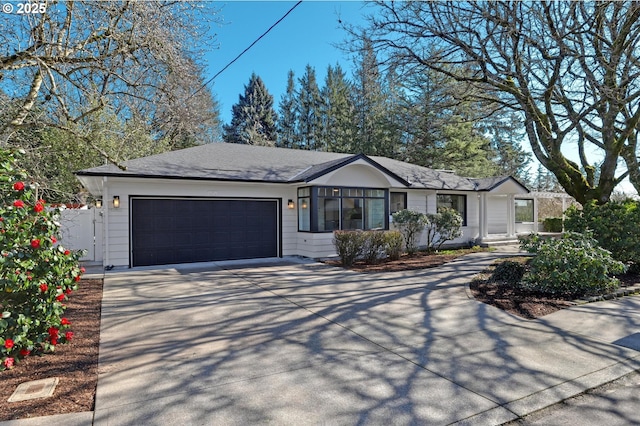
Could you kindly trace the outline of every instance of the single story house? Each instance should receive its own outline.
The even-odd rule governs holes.
[[[392,229],[391,214],[402,209],[434,213],[439,206],[453,207],[463,216],[463,236],[453,242],[463,244],[514,238],[517,233],[533,231],[534,207],[527,188],[512,177],[476,179],[461,177],[451,172],[434,170],[385,157],[309,151],[225,143],[213,143],[195,147],[127,161],[120,167],[110,164],[76,172],[77,177],[91,194],[101,201],[102,262],[105,266],[128,267],[236,259],[279,257],[296,255],[314,258],[333,256],[332,231],[342,229]]]

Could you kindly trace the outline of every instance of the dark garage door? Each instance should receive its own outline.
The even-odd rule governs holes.
[[[165,264],[272,257],[277,256],[278,239],[277,234],[277,201],[251,200],[142,199],[133,197],[131,214],[132,266],[160,265]]]

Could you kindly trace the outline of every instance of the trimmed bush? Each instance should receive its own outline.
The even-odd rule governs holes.
[[[515,261],[506,260],[497,264],[492,274],[492,280],[495,281],[505,282],[512,285],[517,285],[522,279],[526,271],[526,265],[522,263]]]
[[[562,218],[554,217],[548,217],[550,218],[545,218],[543,222],[543,229],[547,232],[554,232],[558,233],[563,231],[563,220]]]
[[[542,239],[536,235],[523,239],[522,248],[537,255],[530,262],[530,269],[524,275],[520,284],[523,288],[556,296],[577,297],[605,294],[614,290],[619,286],[618,280],[610,276],[624,272],[625,268],[624,264],[612,258],[610,252],[598,246],[596,241],[589,236],[576,233],[566,233],[559,239]]]
[[[364,239],[362,253],[363,260],[369,264],[377,263],[382,258],[386,256],[386,240],[384,231],[364,231]]]
[[[640,201],[628,199],[620,202],[611,201],[603,205],[598,205],[594,202],[587,203],[581,211],[572,206],[567,211],[567,218],[565,226],[568,231],[579,232],[589,231],[593,233],[593,238],[597,240],[600,246],[610,251],[615,259],[628,264],[635,269],[640,268]]]
[[[336,252],[340,258],[341,262],[344,266],[352,266],[356,259],[362,255],[362,253],[365,241],[365,233],[361,231],[334,231],[333,243],[336,248]]]
[[[386,243],[385,248],[386,253],[390,260],[396,260],[400,259],[402,253],[403,245],[403,239],[402,234],[398,231],[388,231],[384,233]]]
[[[398,228],[403,237],[406,250],[409,255],[415,254],[418,248],[419,239],[422,232],[427,224],[426,216],[422,213],[408,210],[402,210],[392,214],[393,222]]]

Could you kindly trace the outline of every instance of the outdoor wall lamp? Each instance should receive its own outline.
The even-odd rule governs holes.
[[[96,209],[97,208],[102,208],[102,199],[97,199],[95,202]]]
[[[119,208],[120,206],[120,197],[116,195],[117,196],[113,196],[113,207],[115,208]]]
[[[293,200],[291,199],[289,199],[287,205],[289,209],[294,209],[295,205]]]

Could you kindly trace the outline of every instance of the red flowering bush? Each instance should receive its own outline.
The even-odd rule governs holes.
[[[83,253],[68,250],[56,244],[60,225],[56,221],[59,210],[47,208],[45,200],[38,200],[23,171],[17,165],[18,152],[0,149],[0,371],[11,367],[22,358],[30,355],[53,351],[56,345],[69,341],[74,334],[69,330],[71,323],[64,316],[65,300],[76,288],[83,270],[77,262]]]

